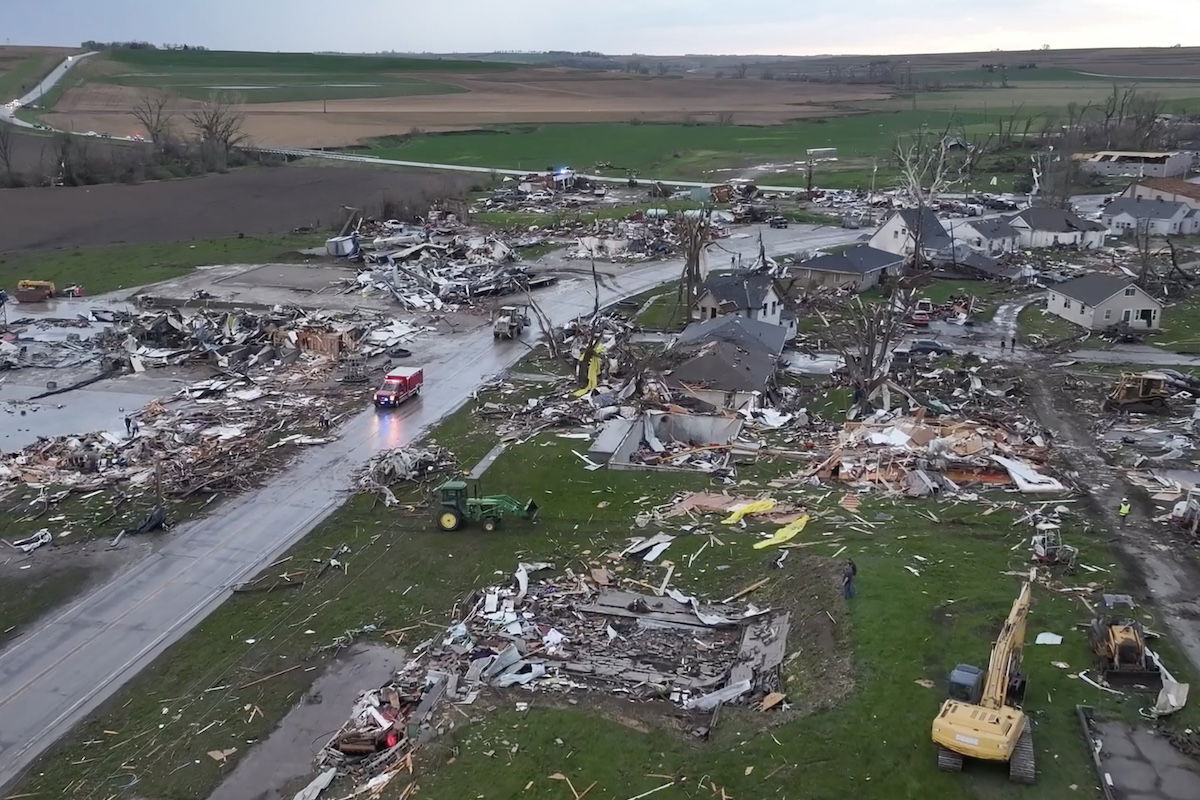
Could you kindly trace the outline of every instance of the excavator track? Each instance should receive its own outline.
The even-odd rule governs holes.
[[[937,765],[939,770],[947,772],[958,772],[962,770],[963,762],[963,756],[943,747],[938,747],[937,752]]]
[[[1035,784],[1036,776],[1035,756],[1031,726],[1027,721],[1025,727],[1010,758],[1009,765],[1009,776],[1011,781],[1024,784]]]

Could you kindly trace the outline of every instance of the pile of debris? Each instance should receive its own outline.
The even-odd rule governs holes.
[[[360,475],[357,483],[359,491],[375,493],[381,497],[388,508],[399,503],[390,487],[396,483],[418,481],[454,466],[455,461],[452,455],[441,447],[433,446],[426,448],[398,448],[383,451],[373,456]]]
[[[550,692],[593,691],[633,700],[668,702],[684,712],[712,712],[725,703],[773,708],[781,699],[781,667],[786,650],[790,615],[748,605],[708,604],[668,587],[671,570],[653,595],[620,589],[622,583],[642,585],[597,564],[532,585],[530,574],[554,568],[549,563],[520,563],[511,585],[486,587],[468,599],[466,615],[440,635],[417,646],[409,663],[388,683],[359,697],[349,720],[331,738],[319,757],[320,765],[362,779],[392,769],[434,732],[438,703],[472,704],[488,688],[523,687],[527,690]],[[664,548],[640,539],[623,552],[609,557],[654,561]],[[698,717],[696,734],[707,735],[708,724]]]
[[[998,486],[1014,485],[1021,492],[1064,492],[1066,488],[1060,481],[1038,471],[1038,467],[1045,464],[1049,454],[1045,440],[1040,435],[1026,436],[1009,425],[993,420],[986,422],[942,419],[892,414],[885,417],[876,415],[868,422],[848,422],[839,433],[829,455],[806,471],[802,477],[837,481],[863,488],[877,487],[914,496],[940,495],[959,491],[967,485]]]
[[[125,435],[106,431],[44,439],[0,459],[0,491],[21,484],[32,486],[64,486],[86,491],[115,486],[130,494],[159,491],[165,496],[183,499],[199,492],[237,491],[251,484],[260,476],[259,463],[271,451],[290,445],[317,445],[334,441],[330,436],[314,436],[297,429],[314,427],[319,417],[332,410],[335,398],[310,387],[300,402],[300,386],[326,380],[334,362],[320,356],[300,356],[296,365],[256,377],[230,373],[191,384],[164,401],[153,401],[139,413],[129,417]]]
[[[381,314],[358,312],[306,311],[293,307],[279,307],[263,312],[213,310],[202,308],[126,311],[92,308],[85,318],[67,319],[21,318],[10,323],[18,354],[14,367],[68,368],[101,360],[103,373],[124,369],[142,373],[146,368],[205,362],[222,369],[244,372],[258,368],[273,368],[296,363],[302,355],[311,354],[334,358],[351,351],[369,357],[380,354],[401,343],[413,340],[428,328]]]

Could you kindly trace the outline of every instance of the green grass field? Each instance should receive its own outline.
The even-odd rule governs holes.
[[[324,241],[324,234],[287,234],[197,240],[157,244],[125,245],[0,254],[0,286],[11,286],[21,279],[54,281],[59,287],[81,283],[88,295],[145,285],[182,275],[200,265],[301,259],[298,249],[316,246]]]
[[[614,165],[607,172],[622,175],[629,169],[668,178],[721,179],[730,175],[712,170],[768,163],[797,175],[802,171],[807,148],[838,147],[840,159],[851,164],[821,164],[817,169],[822,178],[835,175],[841,166],[853,166],[856,181],[869,177],[860,160],[887,155],[896,137],[920,130],[924,125],[937,130],[951,122],[962,125],[970,134],[991,132],[1001,115],[978,112],[919,112],[898,111],[794,122],[776,126],[710,126],[675,124],[557,124],[499,127],[481,131],[377,139],[367,153],[386,158],[531,170],[566,164],[589,172],[602,161]]]
[[[28,56],[5,65],[4,71],[0,73],[0,103],[7,103],[30,90],[47,74],[63,60],[60,54],[47,53]]]
[[[86,81],[158,89],[190,99],[204,100],[216,93],[239,96],[249,103],[291,102],[445,94],[465,91],[452,84],[422,79],[421,75],[436,73],[497,73],[516,67],[507,63],[394,57],[222,51],[113,50],[94,57],[72,72],[46,99],[46,107],[52,107],[66,90]]]
[[[496,62],[386,56],[234,51],[162,50],[125,49],[111,51],[104,56],[119,63],[145,71],[155,71],[171,73],[206,72],[214,69],[245,72],[342,74],[346,73],[499,72],[512,70],[521,65]]]

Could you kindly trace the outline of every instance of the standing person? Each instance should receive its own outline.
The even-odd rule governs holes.
[[[857,571],[856,566],[852,560],[848,560],[842,572],[842,585],[844,598],[848,600],[855,596],[855,589],[854,582]]]
[[[127,436],[132,436],[132,425],[133,419],[131,415],[127,414],[124,417],[124,422],[127,434]]]
[[[1000,344],[1000,348],[1002,353],[1004,353],[1006,349],[1006,339],[1002,337]]]
[[[1122,498],[1118,509],[1118,513],[1120,524],[1124,526],[1131,511],[1131,505],[1127,498]]]
[[[323,411],[320,416],[319,421],[319,426],[322,431],[329,431],[331,423],[329,418],[328,413]]]
[[[1017,338],[1014,334],[1011,338],[1010,346],[1010,350],[1014,352],[1017,345]]]
[[[129,427],[129,434],[131,438],[137,436],[139,431],[139,421],[135,418],[130,418]]]

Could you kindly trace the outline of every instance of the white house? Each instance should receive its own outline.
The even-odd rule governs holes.
[[[1162,200],[1119,198],[1105,207],[1102,217],[1111,234],[1122,235],[1147,232],[1157,236],[1188,235],[1200,232],[1200,211],[1183,203]]]
[[[1048,290],[1047,311],[1090,330],[1101,330],[1118,323],[1124,323],[1134,329],[1156,330],[1161,327],[1163,305],[1139,287],[1129,277],[1092,273],[1052,287]]]
[[[873,248],[907,257],[913,254],[918,235],[923,253],[927,257],[931,257],[938,252],[951,246],[951,239],[942,222],[930,208],[922,208],[919,213],[917,209],[901,209],[888,218],[872,236],[868,244]]]
[[[955,219],[947,223],[948,232],[955,245],[965,245],[976,252],[991,256],[998,256],[1014,252],[1019,248],[1020,237],[1016,229],[1003,218],[992,217],[980,219]]]
[[[1171,178],[1148,178],[1131,183],[1122,193],[1121,197],[1146,200],[1159,200],[1183,203],[1193,208],[1200,209],[1200,184],[1196,184],[1183,180]]]
[[[1055,207],[1034,206],[1003,219],[1017,232],[1020,247],[1030,249],[1055,246],[1072,246],[1082,249],[1094,249],[1103,247],[1107,228],[1101,223],[1083,219],[1069,211]]]
[[[702,287],[699,296],[691,311],[691,320],[715,319],[719,316],[735,315],[776,325],[787,325],[788,316],[784,311],[783,294],[772,277],[768,275],[740,273],[709,274]]]

